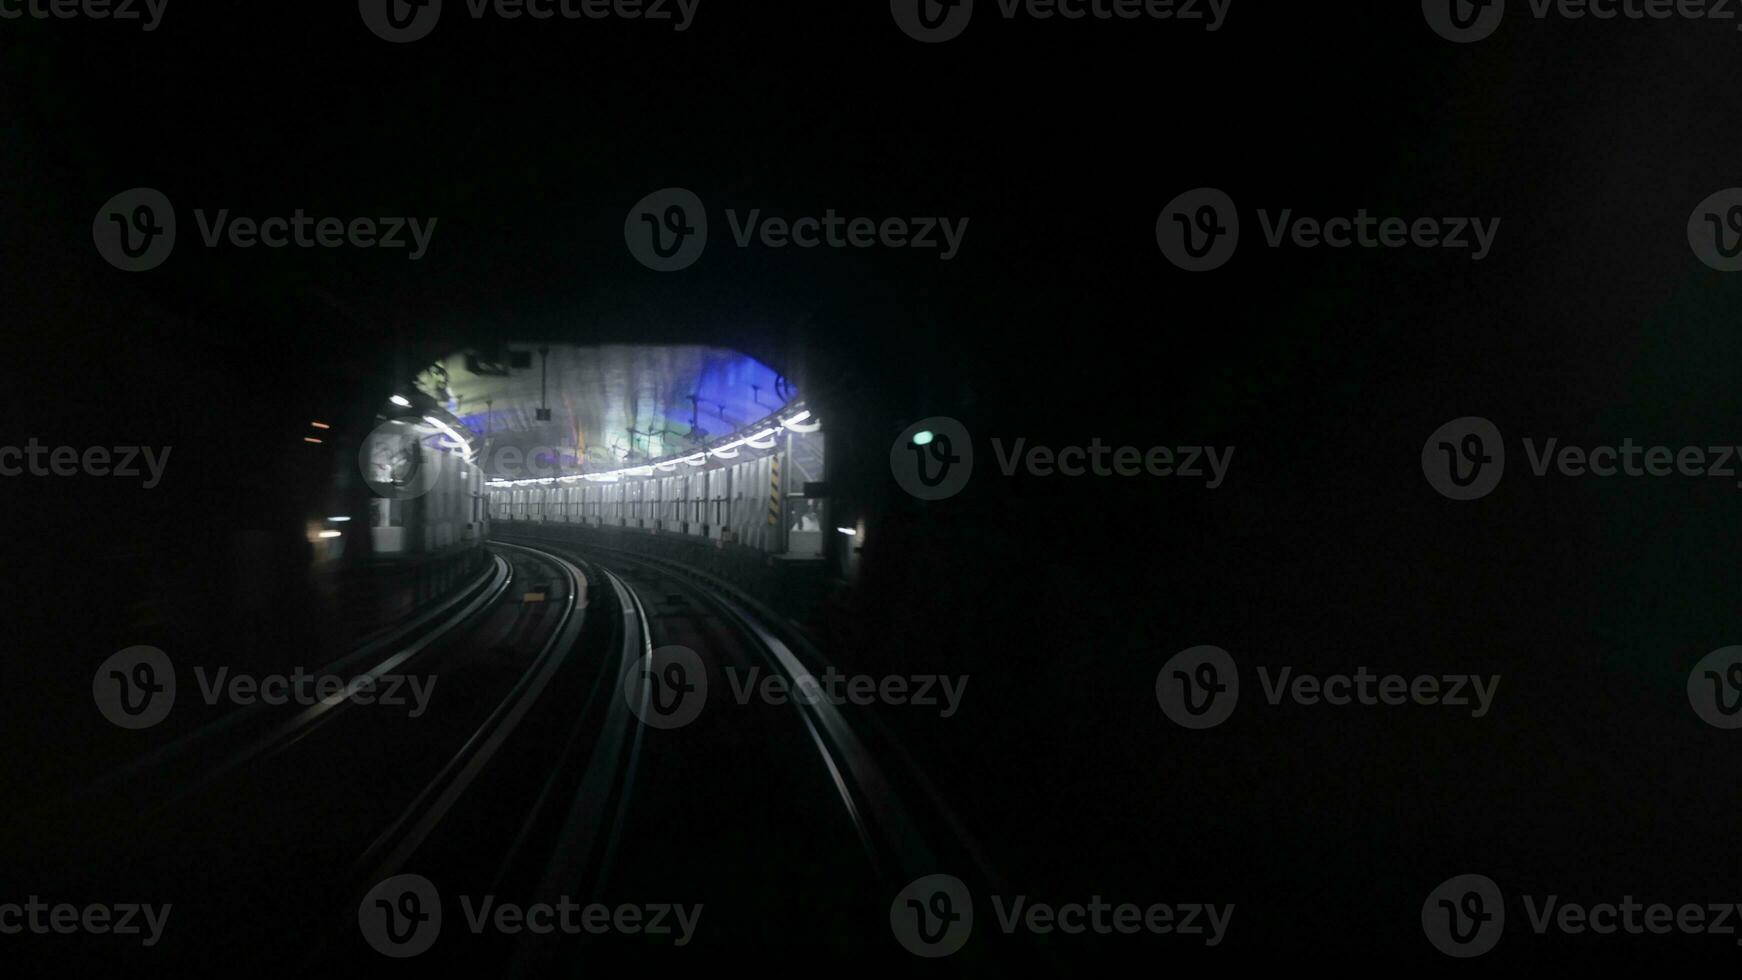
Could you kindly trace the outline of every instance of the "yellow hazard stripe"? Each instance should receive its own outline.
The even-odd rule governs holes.
[[[778,456],[770,457],[770,494],[767,519],[768,525],[774,525],[778,522],[780,513],[780,462]]]

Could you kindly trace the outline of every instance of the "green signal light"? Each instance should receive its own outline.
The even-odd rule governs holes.
[[[934,433],[929,430],[923,430],[912,436],[912,442],[914,445],[923,446],[930,444],[934,438]]]

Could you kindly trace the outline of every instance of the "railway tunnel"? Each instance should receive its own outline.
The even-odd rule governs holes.
[[[270,19],[165,0],[0,0],[8,116],[0,155],[0,315],[7,326],[0,459],[8,572],[0,676],[0,961],[18,975],[538,976],[782,966],[889,975],[1097,975],[1141,961],[1178,972],[1319,961],[1428,965],[1448,956],[1565,973],[1583,957],[1653,966],[1728,946],[1716,916],[1735,895],[1732,768],[1742,723],[1742,518],[1732,466],[1742,430],[1742,185],[1731,3],[1444,0],[1382,5],[1076,0],[707,3],[679,0],[401,0],[262,5]],[[1675,912],[1676,934],[1599,934],[1600,909]],[[1282,84],[1214,85],[1244,67]]]
[[[829,471],[828,393],[803,391],[794,379],[750,355],[708,344],[559,344],[531,341],[452,351],[426,365],[381,397],[369,431],[356,440],[356,482],[346,450],[335,452],[334,515],[310,515],[316,565],[345,562],[366,591],[411,574],[413,586],[387,602],[418,601],[455,580],[455,569],[473,569],[491,540],[506,538],[560,539],[662,558],[707,571],[802,619],[830,587],[851,583],[867,528],[853,494],[835,494]],[[327,423],[310,423],[310,440],[335,436]]]
[[[964,869],[974,864],[906,737],[878,716],[897,682],[896,705],[955,711],[962,688],[902,677],[901,651],[842,643],[894,608],[860,593],[865,543],[924,504],[889,487],[888,443],[907,424],[815,353],[745,352],[704,337],[657,343],[535,336],[528,339],[364,345],[348,370],[322,368],[319,384],[235,424],[247,456],[221,462],[271,487],[259,495],[210,479],[200,529],[201,577],[166,578],[137,620],[116,631],[92,685],[100,706],[119,721],[69,749],[99,761],[76,778],[35,786],[25,809],[55,840],[27,862],[46,879],[67,871],[55,856],[96,850],[118,871],[88,881],[151,881],[210,895],[240,875],[286,878],[281,915],[319,933],[337,898],[366,908],[375,889],[415,882],[508,893],[528,908],[574,900],[625,908],[650,895],[718,895],[709,926],[726,948],[766,948],[797,928],[814,941],[893,960],[906,953],[863,924],[882,922],[891,896],[951,856]],[[577,961],[583,941],[561,932],[551,939],[494,936],[453,949],[459,962],[540,969]],[[348,928],[310,959],[316,965],[368,953],[369,936]],[[206,936],[239,927],[222,903],[188,911]],[[584,953],[589,962],[633,954],[642,935]],[[250,955],[304,944],[247,931]],[[174,519],[133,524],[141,541],[172,532]],[[245,858],[230,846],[236,833],[251,839]]]

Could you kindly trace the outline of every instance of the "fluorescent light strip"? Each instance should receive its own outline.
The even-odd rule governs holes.
[[[775,437],[784,429],[802,434],[819,431],[822,427],[822,421],[806,422],[812,418],[811,410],[801,410],[793,415],[755,433],[682,457],[601,473],[570,476],[555,479],[491,480],[486,485],[493,488],[507,488],[581,480],[612,483],[626,476],[650,477],[657,472],[673,472],[680,463],[695,466],[704,466],[709,457],[721,459],[736,459],[740,448],[745,447],[763,451],[774,449],[776,445]],[[426,417],[426,421],[452,432],[436,420]]]
[[[445,423],[431,416],[425,416],[424,421],[440,430],[457,444],[450,447],[461,450],[465,458],[469,463],[473,458],[473,453],[468,440]]]

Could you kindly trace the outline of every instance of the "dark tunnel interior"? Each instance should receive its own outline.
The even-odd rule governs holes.
[[[1437,0],[1369,7],[1212,0],[895,0],[855,4],[689,0],[257,0],[0,0],[0,492],[9,508],[0,745],[0,962],[21,976],[255,973],[569,975],[622,967],[988,976],[1253,965],[1609,970],[1730,963],[1737,902],[1734,761],[1742,711],[1739,527],[1742,206],[1736,18],[1716,0]]]

